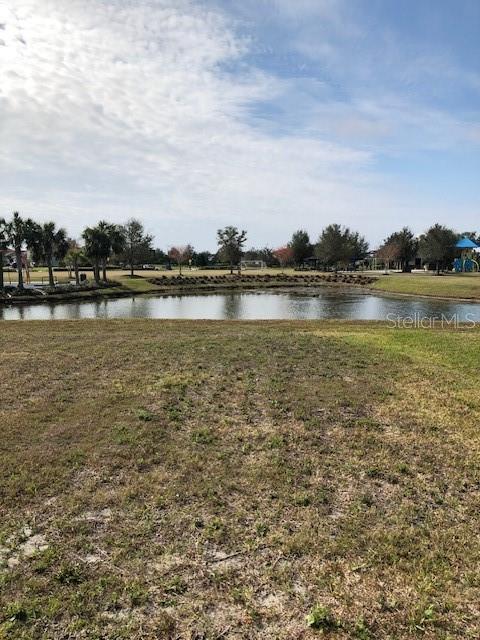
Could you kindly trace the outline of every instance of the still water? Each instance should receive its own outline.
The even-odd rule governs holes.
[[[325,288],[282,291],[225,292],[194,295],[142,296],[129,298],[96,300],[87,302],[72,302],[57,304],[41,304],[0,308],[0,320],[40,320],[104,318],[214,319],[241,319],[245,320],[262,319],[315,319],[392,320],[396,318],[454,318],[459,322],[480,322],[480,304],[409,298],[398,298],[374,295],[354,289]]]

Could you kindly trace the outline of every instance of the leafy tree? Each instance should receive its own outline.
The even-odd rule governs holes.
[[[95,282],[100,283],[100,268],[102,268],[104,282],[107,282],[106,266],[109,258],[113,253],[121,253],[125,245],[125,241],[122,228],[117,225],[111,224],[101,220],[95,227],[87,227],[83,232],[82,236],[85,241],[85,250],[86,254],[93,262]]]
[[[315,254],[320,261],[327,267],[332,267],[336,268],[348,266],[352,261],[364,259],[368,252],[368,244],[364,238],[357,232],[353,232],[348,228],[344,228],[337,224],[330,224],[322,232],[315,250]]]
[[[291,263],[294,259],[294,249],[289,245],[285,245],[287,246],[280,247],[274,250],[273,253],[282,268]]]
[[[271,266],[278,265],[278,261],[274,254],[274,252],[270,247],[265,247],[258,249],[252,247],[243,253],[244,260],[254,260],[263,261],[267,266]]]
[[[192,265],[199,268],[206,267],[210,265],[213,255],[208,251],[204,251],[202,252],[195,252],[192,256]]]
[[[297,230],[292,236],[289,246],[292,250],[293,254],[293,260],[296,265],[301,265],[304,261],[307,258],[311,255],[312,249],[308,233],[304,230]]]
[[[164,251],[159,248],[155,248],[152,253],[152,258],[151,258],[154,264],[165,264],[168,260],[168,256]]]
[[[393,252],[392,247],[396,247],[397,255],[390,260],[400,260],[402,271],[406,272],[410,270],[410,262],[415,256],[418,250],[418,242],[412,231],[408,227],[404,227],[399,231],[392,234],[385,240],[383,246],[385,247],[390,246],[390,250],[386,250],[390,253]]]
[[[11,220],[2,224],[4,242],[13,247],[15,254],[16,264],[18,276],[18,289],[23,291],[24,287],[22,264],[22,253],[24,245],[32,246],[33,232],[36,225],[31,219],[23,219],[18,212],[14,212]]]
[[[171,261],[175,262],[179,267],[179,274],[182,275],[182,265],[186,264],[192,257],[194,253],[194,248],[190,245],[180,246],[172,247],[169,251],[168,255]]]
[[[44,262],[48,269],[49,283],[50,288],[55,286],[53,270],[53,260],[56,259],[60,260],[64,258],[68,250],[68,244],[66,231],[62,228],[57,229],[54,222],[48,222],[41,225],[35,224],[31,229],[29,234],[34,256],[35,262]]]
[[[369,245],[365,238],[358,233],[360,232],[349,232],[349,236],[348,243],[351,249],[350,261],[359,261],[365,259],[368,254],[369,249]]]
[[[76,285],[78,286],[80,283],[80,278],[79,269],[80,263],[84,255],[84,251],[77,241],[73,239],[68,239],[68,250],[66,256],[65,256],[67,263],[74,272],[75,276]]]
[[[219,229],[217,232],[217,240],[222,257],[230,264],[230,273],[233,274],[234,265],[237,264],[240,272],[240,265],[239,265],[242,254],[242,248],[247,239],[247,233],[244,229],[240,232],[235,226],[228,226],[223,229]]]
[[[437,273],[440,274],[440,270],[453,261],[455,253],[455,245],[458,239],[458,234],[448,228],[437,223],[428,229],[426,233],[421,236],[419,242],[419,251],[420,255],[425,262],[435,264]]]
[[[137,219],[132,218],[124,225],[123,232],[125,240],[125,250],[127,261],[130,266],[130,274],[132,278],[134,275],[134,266],[138,261],[142,255],[150,254],[152,250],[151,244],[153,239],[152,235],[146,234],[143,224]]]

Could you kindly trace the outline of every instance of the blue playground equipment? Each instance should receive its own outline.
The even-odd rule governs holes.
[[[453,267],[454,271],[460,273],[480,271],[479,263],[473,258],[473,251],[476,249],[480,249],[479,245],[468,237],[463,237],[456,243],[455,247],[461,250],[461,256],[453,261]]]

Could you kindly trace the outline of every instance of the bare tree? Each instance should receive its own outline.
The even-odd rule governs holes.
[[[280,247],[274,250],[273,254],[278,261],[282,269],[288,264],[294,260],[294,249],[289,245],[285,245],[287,246]]]
[[[178,264],[179,268],[179,274],[182,275],[182,266],[187,263],[192,258],[194,251],[192,245],[188,244],[189,245],[177,246],[173,247],[169,250],[168,255],[170,259]]]
[[[400,248],[397,242],[392,240],[387,240],[378,250],[376,254],[377,259],[381,260],[384,264],[385,272],[389,270],[391,261],[400,260]]]
[[[72,239],[68,239],[68,250],[66,256],[67,263],[71,266],[75,274],[75,280],[77,287],[80,283],[80,279],[79,268],[80,261],[84,254],[84,252],[76,240]]]

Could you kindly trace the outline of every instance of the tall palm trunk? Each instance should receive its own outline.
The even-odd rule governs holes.
[[[79,286],[80,282],[79,268],[78,261],[79,260],[75,260],[74,263],[74,268],[76,285]]]
[[[106,282],[107,282],[107,271],[106,269],[107,263],[106,259],[103,259],[102,263],[103,281]]]
[[[94,273],[94,277],[96,284],[100,285],[100,270],[99,259],[95,258],[93,267]]]
[[[49,285],[52,289],[53,288],[55,287],[54,274],[53,275],[52,259],[51,255],[48,255],[47,258],[48,275],[49,279]]]
[[[24,287],[23,277],[22,262],[22,256],[21,247],[17,246],[15,247],[16,265],[17,263],[18,282],[18,289],[23,291]]]

